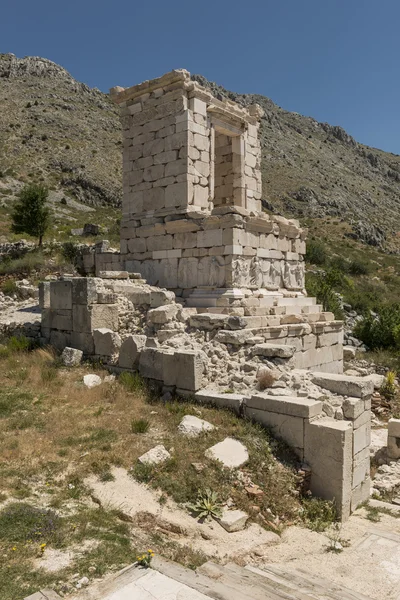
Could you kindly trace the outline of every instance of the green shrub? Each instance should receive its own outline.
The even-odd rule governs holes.
[[[42,246],[43,237],[50,225],[50,210],[46,203],[47,201],[49,192],[46,186],[35,184],[30,184],[24,186],[19,195],[19,200],[15,205],[12,215],[12,231],[17,234],[26,233],[34,237],[38,238],[38,245]]]
[[[370,314],[357,324],[354,330],[354,335],[366,344],[370,349],[387,348],[395,348],[398,342],[398,331],[400,324],[400,304],[396,303],[386,305],[380,308],[376,317],[374,317]]]
[[[16,294],[18,295],[18,288],[14,280],[7,280],[1,284],[1,290],[5,295],[9,295],[10,296]]]
[[[356,259],[353,260],[349,262],[349,273],[352,275],[356,276],[361,275],[365,275],[369,274],[370,270],[368,265],[360,260]]]
[[[10,274],[21,275],[29,274],[33,271],[42,268],[46,264],[46,260],[41,252],[36,250],[28,253],[21,257],[16,259],[7,259],[0,262],[0,275]]]
[[[74,266],[77,266],[81,253],[80,249],[78,245],[72,242],[65,242],[62,247],[61,252],[62,256],[67,262]]]
[[[318,532],[323,532],[337,520],[337,511],[334,502],[320,499],[320,498],[313,497],[308,499],[303,499],[302,503],[303,513],[303,519],[306,525],[312,530]]]
[[[323,305],[323,310],[329,312],[333,312],[337,320],[343,318],[343,312],[341,300],[336,288],[345,285],[346,281],[342,273],[334,269],[329,269],[329,270],[315,274],[306,277],[306,287],[308,295],[316,297],[318,302]]]
[[[328,256],[325,248],[323,244],[316,240],[311,239],[307,241],[306,249],[305,260],[309,263],[320,266],[326,264]]]

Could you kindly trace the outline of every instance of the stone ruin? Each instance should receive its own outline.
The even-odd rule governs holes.
[[[261,150],[258,133],[262,110],[257,105],[242,107],[228,100],[217,100],[210,92],[191,80],[188,71],[178,70],[127,89],[112,88],[111,96],[120,107],[123,132],[123,196],[120,253],[96,251],[86,265],[95,277],[66,277],[40,285],[40,303],[42,310],[41,341],[62,350],[66,347],[76,348],[116,372],[124,370],[138,371],[167,399],[174,394],[234,410],[237,414],[262,423],[292,446],[299,458],[311,468],[311,491],[325,498],[334,499],[343,519],[359,504],[369,497],[370,408],[373,382],[365,378],[343,376],[343,325],[304,291],[304,260],[306,232],[297,221],[263,213],[261,205]]]

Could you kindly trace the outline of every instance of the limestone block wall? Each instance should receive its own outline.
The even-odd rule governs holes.
[[[208,212],[215,206],[227,203],[251,210],[261,210],[260,145],[258,139],[259,120],[262,114],[260,107],[254,106],[246,108],[228,100],[219,101],[207,90],[190,79],[190,74],[184,70],[176,70],[156,79],[125,89],[116,87],[111,90],[111,96],[120,107],[121,121],[123,132],[123,226],[130,226],[130,221],[136,218],[199,211]]]
[[[235,213],[227,213],[200,218],[164,219],[153,219],[146,225],[137,222],[137,227],[121,227],[121,258],[127,271],[139,272],[151,284],[174,289],[178,295],[187,295],[196,288],[203,287],[228,288],[234,287],[255,289],[304,291],[304,260],[306,232],[300,228],[298,222],[264,214],[257,216],[247,216]]]
[[[369,498],[370,488],[370,461],[369,454],[371,419],[370,409],[371,397],[368,393],[359,398],[349,398],[345,400],[343,407],[345,417],[342,422],[325,416],[322,411],[322,402],[307,398],[289,397],[269,397],[266,392],[254,395],[249,399],[245,399],[243,407],[245,416],[266,426],[277,436],[285,440],[296,452],[301,460],[308,464],[312,469],[311,490],[314,494],[325,499],[334,500],[342,519],[346,519],[360,504]]]
[[[102,280],[97,278],[66,278],[62,280],[41,283],[39,287],[39,302],[42,312],[41,334],[43,343],[49,343],[56,348],[61,350],[68,345],[81,350],[88,355],[94,354],[93,330],[106,327],[118,331],[118,306],[115,302],[115,298],[105,293]]]

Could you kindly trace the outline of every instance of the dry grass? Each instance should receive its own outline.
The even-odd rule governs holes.
[[[277,380],[277,376],[275,375],[273,371],[267,368],[264,368],[259,370],[256,377],[258,382],[259,389],[262,390],[272,387],[273,383]]]
[[[65,517],[76,521],[88,519],[91,523],[82,536],[91,536],[92,520],[100,518],[94,510],[86,518],[88,492],[84,484],[85,476],[95,473],[103,482],[112,480],[111,466],[115,465],[130,469],[133,476],[180,502],[194,502],[200,490],[208,488],[217,491],[222,502],[232,497],[237,507],[245,510],[262,525],[274,528],[277,521],[283,525],[299,518],[300,501],[296,493],[295,459],[285,446],[275,440],[262,428],[240,419],[230,412],[183,402],[163,403],[148,391],[140,379],[127,377],[88,390],[82,383],[84,374],[91,372],[103,376],[107,373],[88,364],[72,370],[63,368],[52,350],[39,349],[30,352],[17,345],[18,350],[6,351],[0,354],[0,488],[8,502],[17,500],[51,507]],[[159,552],[194,567],[206,559],[195,552],[190,554],[166,540],[152,540],[152,528],[139,534],[131,528],[116,536],[119,516],[103,512],[101,531],[112,533],[109,547],[106,537],[102,542],[103,571],[114,565],[113,552],[132,556],[132,546],[140,547],[147,542]],[[226,435],[240,440],[248,447],[250,459],[243,472],[244,482],[235,474],[204,458],[206,448],[222,440]],[[177,426],[185,414],[197,415],[215,424],[217,429],[196,439],[184,437],[178,433]],[[158,444],[164,444],[173,456],[169,462],[157,467],[138,466],[137,457]],[[20,581],[28,586],[30,551],[20,557]],[[258,497],[249,496],[245,488],[251,480],[264,492]],[[3,594],[5,600],[18,599],[21,587],[16,587],[10,595]],[[76,540],[76,532],[67,528],[66,546]],[[75,511],[74,517],[66,517],[65,509]],[[2,572],[0,567],[0,597],[3,592]],[[39,588],[32,579],[30,593]],[[202,463],[204,467],[200,472],[192,465]],[[84,557],[79,560],[88,567],[90,562]],[[0,543],[0,553],[10,550]]]

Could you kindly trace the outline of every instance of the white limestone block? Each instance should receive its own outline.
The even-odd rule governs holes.
[[[238,468],[247,462],[249,458],[247,449],[240,441],[228,437],[228,438],[206,450],[205,455],[208,458],[222,462],[223,466],[229,468]]]
[[[196,437],[202,433],[211,431],[215,429],[215,426],[208,422],[195,416],[189,415],[185,415],[178,426],[179,432],[186,436],[191,437]]]

